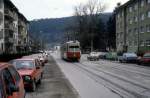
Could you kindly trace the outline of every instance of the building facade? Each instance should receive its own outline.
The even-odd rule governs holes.
[[[20,13],[13,3],[9,0],[0,0],[0,54],[5,53],[18,53],[17,47],[19,46],[20,37],[20,33],[24,32],[25,31],[20,31],[19,27],[21,26],[19,24],[21,19],[22,20],[24,21],[25,19],[21,17],[20,19]],[[26,32],[24,33],[26,33],[24,37],[28,38],[27,37],[27,28],[24,28]],[[25,22],[26,24],[27,19]]]
[[[29,41],[28,34],[28,25],[29,23],[27,19],[20,13],[18,15],[18,44],[17,51],[21,53],[23,53],[27,51],[28,47],[28,41],[29,43],[28,39]]]
[[[118,6],[115,11],[116,17],[116,39],[117,51],[124,52],[141,52],[150,51],[150,0],[131,0],[129,1],[123,5],[118,5]]]

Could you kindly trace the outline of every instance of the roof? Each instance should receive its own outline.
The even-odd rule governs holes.
[[[124,8],[128,6],[132,3],[137,1],[139,0],[130,0],[128,1],[124,4],[118,7],[116,7],[115,11],[118,12],[118,11],[123,9]]]
[[[3,68],[7,66],[11,66],[10,65],[9,63],[0,63],[0,68]]]
[[[79,41],[75,40],[77,41],[69,41],[65,43],[79,43]]]
[[[4,0],[5,3],[13,9],[19,14],[17,15],[24,19],[24,22],[25,20],[28,24],[30,22],[25,18],[23,14],[19,12],[18,8],[9,0]]]
[[[27,22],[25,23],[29,23],[29,22],[23,14],[19,12],[18,15],[19,17],[23,19],[23,21]]]
[[[17,60],[35,60],[35,58],[32,58],[28,57],[26,58],[14,59]]]
[[[15,5],[9,0],[4,0],[4,4],[5,3],[13,9],[17,11],[18,12],[19,12]]]

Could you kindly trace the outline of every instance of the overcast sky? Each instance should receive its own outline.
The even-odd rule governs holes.
[[[44,18],[58,18],[62,17],[71,16],[73,15],[73,7],[78,4],[87,2],[89,0],[11,0],[17,7],[21,13],[23,13],[25,17],[29,20]],[[117,3],[117,2],[121,2],[122,4],[128,1],[129,0],[101,0],[103,3],[107,5],[106,13],[107,12],[112,12]]]

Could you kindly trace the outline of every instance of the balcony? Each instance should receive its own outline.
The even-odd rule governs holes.
[[[5,12],[5,16],[9,18],[8,19],[14,20],[12,19],[14,19],[14,15],[13,12],[12,13],[9,9],[5,9],[4,12]]]
[[[14,43],[14,38],[7,38],[9,37],[5,38],[5,43]]]
[[[15,28],[13,24],[5,23],[5,28],[6,30],[15,31]]]
[[[26,25],[23,21],[19,20],[18,25],[21,27],[25,27]]]

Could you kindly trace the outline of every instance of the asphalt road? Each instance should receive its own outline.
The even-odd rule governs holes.
[[[79,98],[77,93],[69,82],[65,77],[55,62],[52,58],[51,56],[49,59],[49,62],[45,65],[44,69],[44,73],[43,77],[42,84],[37,86],[37,88],[35,92],[31,92],[27,91],[26,98]]]
[[[81,97],[82,98],[129,98],[150,98],[150,67],[148,66],[137,65],[135,64],[122,63],[111,61],[104,60],[94,61],[88,61],[85,55],[82,55],[80,62],[76,63],[78,62],[66,62],[62,60],[61,59],[59,53],[55,53],[53,54],[52,54],[59,66],[63,72],[70,81],[74,87],[78,92]],[[88,88],[87,86],[88,84]]]

